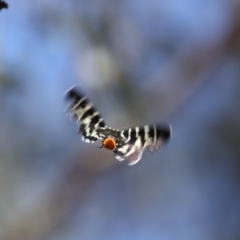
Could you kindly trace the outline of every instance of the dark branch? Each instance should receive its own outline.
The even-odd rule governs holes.
[[[5,2],[0,0],[0,10],[4,9],[5,7],[7,9],[8,8],[8,4]]]

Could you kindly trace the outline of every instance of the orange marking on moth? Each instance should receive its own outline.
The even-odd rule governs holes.
[[[107,137],[104,141],[103,139],[102,145],[103,143],[104,148],[111,150],[115,149],[116,145],[115,139],[110,137],[108,139]]]

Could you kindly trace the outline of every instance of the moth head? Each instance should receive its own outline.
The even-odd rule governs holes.
[[[102,142],[102,146],[107,149],[110,150],[114,150],[116,147],[116,142],[114,138],[112,137],[109,137],[105,138]]]

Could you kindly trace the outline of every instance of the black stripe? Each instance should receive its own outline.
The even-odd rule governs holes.
[[[91,120],[89,124],[90,129],[90,133],[91,133],[96,130],[97,130],[98,127],[101,126],[99,127],[104,127],[106,126],[102,119],[101,118],[99,114],[98,114],[94,116]]]
[[[70,89],[66,94],[66,98],[73,101],[73,105],[76,105],[83,97],[84,99],[84,95],[80,94],[76,89]]]
[[[105,127],[106,126],[103,120],[102,119],[98,126],[103,127]]]
[[[69,90],[66,94],[66,98],[73,101],[73,102],[70,107],[72,108],[76,107],[76,110],[80,108],[84,108],[85,107],[88,102],[89,104],[89,100],[85,99],[84,100],[82,99],[86,97],[85,96],[77,91],[76,89],[73,89]]]
[[[152,140],[153,142],[154,136],[154,127],[153,126],[149,126],[149,136]]]
[[[142,146],[144,146],[145,142],[145,138],[144,140],[145,136],[145,134],[144,127],[140,127],[140,129],[138,133],[139,137],[140,135]]]
[[[78,103],[74,106],[78,105],[77,106],[75,110],[82,108],[85,108],[86,106],[89,102],[87,99],[82,100],[82,98],[77,102],[82,101],[79,105]]]
[[[90,109],[89,109],[82,115],[81,120],[82,121],[88,117],[92,116],[96,111],[95,110],[92,106]]]
[[[124,137],[128,138],[129,134],[129,129],[125,129],[127,130],[123,130],[123,133]]]
[[[98,123],[100,119],[101,118],[99,114],[95,115],[91,120],[91,123],[89,123],[94,125]]]
[[[89,141],[94,141],[98,140],[98,138],[94,136],[88,135],[87,136],[86,125],[82,124],[79,126],[79,133],[80,131],[85,138],[91,140]]]
[[[167,141],[169,138],[171,134],[170,130],[170,126],[158,126],[156,130],[157,134],[157,139],[161,138],[165,141]]]
[[[136,133],[136,129],[131,128],[130,139],[131,140],[128,142],[133,143],[135,142],[137,138]]]

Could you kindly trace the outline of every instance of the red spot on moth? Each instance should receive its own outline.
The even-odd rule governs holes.
[[[116,145],[115,139],[110,137],[108,139],[107,137],[104,141],[103,139],[102,145],[103,143],[104,148],[111,150],[115,149]]]

